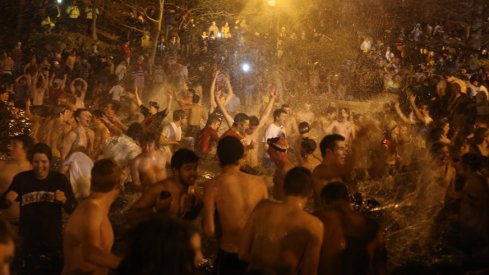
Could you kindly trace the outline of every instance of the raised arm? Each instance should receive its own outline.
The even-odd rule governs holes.
[[[138,89],[136,89],[135,92],[135,94],[137,102],[138,107],[143,105],[143,104],[140,98],[138,93]]]
[[[216,71],[216,72],[213,79],[210,90],[210,113],[211,113],[215,110],[216,106],[215,97],[215,89],[217,78],[219,74],[219,71]]]
[[[411,108],[413,112],[419,121],[424,122],[425,120],[424,116],[421,113],[415,103],[416,97],[415,95],[411,94],[409,94],[408,100]]]
[[[229,76],[226,76],[225,79],[226,84],[228,91],[226,99],[224,101],[224,106],[227,106],[230,102],[234,94],[234,93],[230,80]]]
[[[223,114],[225,118],[229,128],[231,128],[232,127],[234,123],[234,119],[231,116],[226,109],[224,104],[222,100],[221,99],[221,92],[219,91],[217,91],[215,96],[215,101]]]
[[[261,128],[265,125],[265,123],[270,115],[271,112],[273,108],[277,95],[276,89],[274,88],[273,87],[270,93],[270,99],[268,104],[265,110],[260,118],[258,126],[255,129],[253,133],[258,132],[259,132]]]

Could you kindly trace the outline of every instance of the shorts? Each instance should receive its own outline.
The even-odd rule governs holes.
[[[224,251],[219,249],[216,260],[215,269],[215,275],[240,275],[245,273],[247,269],[247,263],[240,260],[237,253],[232,253]]]

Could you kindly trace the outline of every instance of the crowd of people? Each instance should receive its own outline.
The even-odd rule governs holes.
[[[203,34],[196,52],[176,29],[161,38],[155,65],[150,67],[146,57],[134,54],[130,41],[122,44],[117,56],[100,52],[95,42],[90,49],[75,49],[46,53],[35,47],[27,48],[19,42],[0,59],[0,140],[7,155],[0,163],[0,185],[2,216],[18,229],[21,241],[13,258],[13,248],[18,239],[8,224],[0,221],[0,249],[5,248],[3,269],[8,271],[10,261],[18,274],[195,274],[212,272],[222,274],[386,274],[388,269],[389,231],[384,230],[385,220],[358,211],[351,203],[370,181],[382,182],[383,195],[399,202],[415,201],[409,208],[411,216],[430,223],[426,235],[418,235],[417,244],[435,253],[435,239],[467,256],[462,268],[476,269],[487,268],[484,261],[489,245],[489,188],[488,184],[489,130],[489,74],[481,65],[488,53],[469,50],[458,45],[457,30],[445,29],[444,24],[415,26],[411,32],[393,30],[388,38],[365,37],[360,46],[359,57],[339,75],[321,79],[317,71],[309,86],[318,90],[314,97],[296,97],[278,72],[260,76],[241,75],[233,68],[238,58],[227,52],[236,37],[246,37],[247,25],[244,20],[231,27],[225,23],[220,29],[214,21]],[[345,99],[354,91],[355,84],[397,98],[375,113],[337,105],[333,99]],[[265,52],[257,39],[240,39],[247,46],[245,51],[257,62]],[[127,198],[122,217],[124,226],[112,229],[111,214],[121,197]],[[202,239],[217,238],[217,248],[207,252]],[[213,170],[211,179],[201,181],[199,167]],[[290,35],[283,28],[279,35],[284,39],[301,40]],[[213,60],[202,68],[200,60]],[[396,227],[408,226],[397,220]],[[317,82],[328,82],[327,89]],[[420,257],[430,258],[420,250]]]

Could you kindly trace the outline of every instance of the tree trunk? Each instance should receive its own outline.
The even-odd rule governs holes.
[[[479,0],[475,1],[474,5],[477,7],[471,17],[472,19],[470,26],[470,31],[468,39],[468,45],[471,49],[476,50],[480,50],[482,43],[483,17],[484,7],[483,3]]]
[[[163,21],[164,19],[164,0],[159,0],[159,12],[158,21],[155,23],[156,25],[152,35],[153,42],[151,50],[150,58],[149,62],[150,68],[151,71],[155,62],[157,48],[159,37],[161,33]]]
[[[17,18],[16,35],[19,36],[23,33],[24,21],[26,2],[26,0],[20,0],[18,4]]]
[[[92,0],[92,22],[91,31],[92,29],[91,35],[93,40],[98,40],[97,29],[97,21],[98,17],[97,12],[97,6],[95,2],[95,0]]]

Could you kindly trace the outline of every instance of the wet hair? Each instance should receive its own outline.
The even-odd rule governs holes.
[[[80,108],[76,109],[76,110],[73,115],[75,118],[79,117],[82,113],[86,111],[88,112],[88,109],[84,108]]]
[[[171,159],[171,168],[174,169],[178,170],[185,164],[192,163],[196,163],[199,161],[199,157],[191,150],[183,148],[178,150],[173,154],[173,155]]]
[[[222,122],[222,120],[219,116],[212,114],[208,117],[208,119],[206,125],[207,126],[209,126],[214,123],[218,122]]]
[[[191,242],[191,238],[198,233],[197,229],[189,223],[177,218],[167,217],[158,217],[146,220],[138,224],[130,230],[127,235],[128,243],[125,255],[115,274],[121,275],[130,274],[154,274],[177,275],[188,275],[195,274],[195,252]]]
[[[140,139],[140,142],[141,146],[144,146],[151,143],[155,143],[156,146],[158,144],[157,139],[157,134],[153,132],[145,132],[147,133],[143,133]]]
[[[312,177],[311,172],[307,169],[303,167],[295,167],[289,170],[285,176],[283,188],[284,188],[284,193],[288,196],[296,196],[305,197],[309,195],[313,188]]]
[[[155,109],[159,110],[160,107],[158,103],[154,101],[149,101],[149,105],[150,107],[154,107]]]
[[[38,143],[34,145],[28,154],[28,158],[31,163],[35,154],[42,154],[46,155],[46,156],[51,163],[52,157],[52,153],[51,149],[47,144],[43,143]]]
[[[176,121],[181,121],[185,116],[185,111],[183,110],[175,110],[173,113],[173,120]]]
[[[336,134],[330,134],[332,135],[328,135],[323,138],[320,143],[320,148],[321,154],[323,157],[325,156],[328,149],[330,150],[334,150],[335,144],[338,141],[345,141],[345,139],[343,136]]]
[[[282,109],[290,108],[290,105],[288,104],[284,104],[281,106],[281,110]]]
[[[298,125],[298,129],[300,134],[304,134],[309,132],[310,131],[310,127],[309,123],[305,122],[300,122]]]
[[[461,162],[464,166],[468,167],[474,171],[479,171],[481,170],[483,166],[483,162],[481,156],[473,153],[465,153],[461,158]]]
[[[239,113],[234,116],[234,124],[237,124],[243,122],[247,120],[250,120],[249,116],[244,113]]]
[[[311,154],[316,150],[317,146],[316,142],[312,139],[308,138],[304,138],[301,143],[301,156],[304,157],[307,155]]]
[[[244,148],[241,142],[237,138],[230,136],[226,136],[219,141],[217,147],[217,153],[221,166],[225,166],[233,164],[237,164],[238,161],[243,157],[244,153]]]
[[[90,188],[92,192],[98,192],[105,193],[109,192],[114,189],[117,185],[121,184],[122,178],[122,171],[116,162],[110,159],[103,159],[95,162],[93,167],[91,171],[91,184]]]
[[[11,240],[13,243],[17,243],[19,239],[18,240],[18,236],[16,233],[13,229],[9,222],[2,218],[0,218],[0,244],[8,244]]]
[[[144,131],[142,125],[139,123],[132,123],[128,128],[126,135],[128,136],[134,140],[139,140],[142,136]]]
[[[489,135],[489,129],[487,128],[477,128],[474,132],[474,140],[475,144],[482,144],[486,136]]]
[[[29,152],[32,148],[34,144],[33,140],[30,136],[23,134],[19,135],[17,135],[10,138],[10,141],[17,141],[21,143],[25,152]]]
[[[200,96],[196,94],[193,94],[192,98],[192,102],[195,104],[199,103],[200,99]]]
[[[259,121],[258,117],[257,117],[253,115],[249,117],[250,122],[250,126],[257,126],[259,125]]]
[[[286,114],[288,113],[284,110],[282,109],[278,109],[273,112],[273,116],[274,120],[277,120],[280,116],[282,114]]]
[[[348,201],[349,200],[349,196],[347,188],[345,184],[341,182],[332,182],[323,187],[321,191],[320,197],[323,204],[326,204],[330,202],[340,200],[344,200]]]

